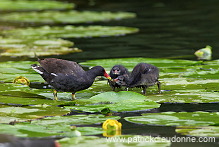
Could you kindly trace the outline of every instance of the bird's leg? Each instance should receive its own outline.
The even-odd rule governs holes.
[[[57,91],[55,90],[53,90],[54,100],[58,100],[57,93]]]
[[[160,95],[161,91],[161,84],[158,80],[157,84],[158,88],[158,92]]]
[[[143,90],[143,94],[146,95],[146,90],[147,86],[142,86]]]
[[[76,100],[75,94],[73,92],[72,95],[72,100]]]

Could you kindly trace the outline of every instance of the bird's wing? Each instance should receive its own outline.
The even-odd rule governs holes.
[[[56,73],[54,74],[61,73],[65,75],[72,75],[77,76],[83,74],[84,74],[85,71],[84,71],[82,67],[75,62],[71,61],[64,60],[60,59],[52,58],[47,58],[43,59],[39,59],[38,61],[43,68],[48,72],[51,73]]]
[[[150,80],[154,81],[154,79],[158,79],[159,75],[158,67],[157,69],[155,66],[145,63],[141,63],[137,65],[136,65],[133,70],[131,74],[130,83],[131,87],[132,86],[140,85],[144,83],[150,82]]]

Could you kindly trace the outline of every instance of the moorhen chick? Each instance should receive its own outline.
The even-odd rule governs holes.
[[[125,76],[129,76],[129,72],[127,68],[126,68],[122,65],[116,65],[111,68],[113,69],[111,69],[109,74],[112,79],[116,79],[117,77],[122,75]],[[115,88],[121,88],[122,85],[118,83],[114,82],[110,80],[108,80],[109,84],[113,91],[115,91]]]
[[[131,75],[129,76],[123,75],[119,76],[114,80],[118,85],[125,86],[128,88],[132,88],[135,87],[139,88],[143,88],[143,94],[146,94],[146,90],[149,86],[153,86],[153,85],[157,84],[158,88],[158,92],[160,93],[160,82],[158,81],[159,77],[159,70],[157,67],[150,64],[144,63],[140,63],[136,65],[131,73]]]
[[[57,91],[66,92],[72,92],[72,98],[74,101],[75,97],[75,93],[78,91],[83,90],[88,88],[92,85],[94,81],[97,76],[104,76],[110,80],[111,80],[111,78],[106,72],[104,68],[100,66],[96,66],[87,71],[84,71],[82,67],[75,62],[60,59],[52,58],[46,58],[44,59],[38,59],[38,63],[39,62],[41,66],[40,66],[36,64],[31,65],[33,69],[41,75],[43,79],[55,89],[53,93],[54,95],[54,99],[57,100]]]

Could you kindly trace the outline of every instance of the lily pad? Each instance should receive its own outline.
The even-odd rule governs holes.
[[[53,137],[57,136],[62,137],[75,137],[75,132],[71,130],[71,129],[70,125],[66,125],[48,126],[44,125],[42,126],[33,124],[26,122],[28,123],[18,123],[14,125],[2,124],[0,124],[0,131],[1,133],[5,133],[13,135],[20,137]],[[101,134],[103,133],[102,128],[94,127],[77,127],[77,132],[78,130],[81,134],[82,135],[96,135]]]
[[[32,64],[36,64],[38,62],[28,61],[8,61],[6,62],[1,62],[0,67],[0,81],[9,82],[13,82],[13,81],[16,77],[21,76],[25,77],[31,81],[29,82],[44,82],[44,81],[39,74],[36,73],[31,67]]]
[[[160,78],[162,93],[160,94],[153,94],[158,91],[156,86],[150,87],[148,89],[147,95],[147,99],[149,99],[161,103],[165,102],[169,102],[174,103],[174,102],[185,103],[189,103],[196,102],[200,103],[219,102],[218,83],[219,70],[218,67],[218,60],[210,61],[203,63],[199,61],[179,60],[163,59],[141,58],[123,58],[121,59],[110,59],[92,60],[85,62],[79,64],[90,66],[102,65],[108,72],[115,64],[121,64],[128,68],[130,72],[136,64],[142,62],[149,63],[154,65],[158,67],[160,71]],[[142,92],[137,88],[133,88],[129,91],[134,91],[140,93]],[[117,90],[122,90],[121,88]]]
[[[55,106],[63,104],[63,102],[58,101],[54,101],[52,100],[37,94],[33,94],[36,93],[35,91],[27,93],[23,92],[15,91],[10,91],[6,92],[1,92],[0,95],[0,104],[8,105],[23,106],[29,105],[27,106],[42,107]],[[52,93],[51,94],[52,96]]]
[[[39,56],[43,56],[54,55],[64,54],[76,52],[80,52],[82,51],[76,48],[70,48],[73,46],[73,42],[61,39],[47,39],[43,40],[39,39],[24,39],[4,38],[0,38],[0,50],[2,50],[2,52],[0,54],[2,56],[27,56],[34,57],[34,53],[35,53]]]
[[[72,129],[71,131],[71,126],[74,125],[83,125],[100,124],[104,122],[104,121],[109,118],[118,119],[121,117],[115,116],[106,117],[102,115],[73,115],[71,116],[62,116],[48,117],[41,119],[37,120],[33,120],[29,122],[18,122],[13,125],[4,124],[0,124],[0,132],[5,133],[12,134],[21,137],[38,137],[53,136],[72,137],[73,133]],[[77,126],[77,130],[81,132],[82,135],[89,135],[102,134],[103,132],[101,127],[83,127]]]
[[[74,8],[74,4],[72,3],[65,3],[57,1],[45,0],[15,0],[17,1],[11,0],[1,0],[0,3],[0,10],[3,11],[27,10],[39,10],[56,9],[70,9]]]
[[[182,135],[197,136],[202,136],[215,137],[219,137],[219,127],[217,126],[207,126],[203,127],[202,125],[202,127],[190,126],[181,126],[180,128],[180,126],[176,128],[176,132],[182,134]],[[212,137],[211,139],[213,139]],[[210,140],[209,141],[210,143]]]
[[[58,141],[61,145],[63,147],[75,147],[86,146],[105,147],[110,147],[115,146],[124,147],[128,147],[132,146],[141,147],[145,146],[150,147],[167,147],[171,145],[171,143],[169,140],[159,137],[146,136],[134,135],[120,135],[122,136],[118,136],[106,138],[102,138],[94,136],[85,136],[70,138],[64,138]],[[155,141],[149,141],[149,139],[153,140],[157,140]],[[140,140],[142,141],[139,141]]]
[[[116,26],[85,26],[87,27],[81,26],[77,26],[79,27],[68,25],[68,26],[60,27],[55,26],[53,27],[47,26],[31,28],[33,27],[25,28],[24,28],[9,30],[5,30],[3,33],[4,35],[17,38],[21,38],[30,39],[30,38],[34,39],[38,39],[56,38],[70,38],[89,37],[98,37],[115,36],[128,34],[133,33],[139,32],[137,28],[128,27]]]
[[[89,111],[90,112],[99,112],[103,109],[105,108],[109,108],[110,110],[119,112],[124,111],[147,110],[146,109],[158,108],[161,105],[157,103],[147,99],[146,97],[140,94],[133,92],[125,91],[121,91],[119,92],[105,92],[94,96],[87,100],[79,100],[81,99],[74,101],[76,102],[76,106],[66,106],[66,108],[77,110]]]
[[[39,95],[47,90],[43,89],[31,89],[26,85],[22,85],[10,83],[1,83],[0,86],[0,108],[1,114],[0,112],[0,117],[5,119],[1,119],[0,123],[8,123],[15,120],[16,121],[25,121],[30,119],[41,118],[45,116],[50,116],[63,115],[69,112],[69,111],[57,106],[63,104],[63,102],[59,101],[55,101],[51,100],[46,97]]]
[[[217,92],[218,86],[217,82],[218,83],[219,81],[215,79],[200,79],[182,78],[164,78],[160,80],[162,84],[162,89],[167,91],[163,91],[162,94],[157,95],[151,94],[147,97],[150,99],[160,103],[169,102],[188,103],[195,103],[193,102],[200,103],[219,102],[219,93]]]
[[[136,15],[134,13],[124,12],[110,12],[108,11],[104,12],[84,11],[80,12],[71,10],[73,11],[50,11],[36,12],[20,13],[16,13],[2,14],[0,19],[1,21],[14,22],[18,22],[37,23],[46,23],[44,24],[53,23],[88,23],[92,22],[101,21],[118,20],[126,18],[134,18]]]
[[[217,112],[213,113],[207,112],[165,112],[161,113],[152,113],[154,114],[147,113],[141,114],[144,116],[125,117],[125,121],[126,120],[130,122],[141,124],[153,125],[170,126],[204,126],[215,125],[219,123],[219,113]]]
[[[0,124],[0,132],[3,133],[13,135],[20,137],[41,137],[54,136],[59,134],[57,133],[52,132],[46,131],[48,132],[44,131],[48,129],[34,125],[24,125],[28,123],[26,123],[21,125],[20,124],[12,125],[4,124]]]
[[[84,125],[99,124],[103,123],[106,119],[115,119],[117,120],[121,117],[117,116],[113,116],[105,117],[104,115],[98,114],[91,114],[89,115],[77,115],[61,116],[49,117],[39,120],[33,121],[32,124],[39,125],[51,125],[49,126],[56,125]]]
[[[63,115],[67,113],[68,113],[68,111],[60,107],[52,106],[43,106],[43,105],[36,107],[26,106],[28,107],[20,107],[4,106],[0,105],[0,113],[1,111],[0,117],[4,117],[7,119],[1,119],[0,123],[8,123],[12,121],[26,121],[31,119],[42,118],[45,116],[50,116]]]

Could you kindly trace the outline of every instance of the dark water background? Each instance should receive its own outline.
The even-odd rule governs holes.
[[[136,27],[140,29],[139,33],[119,37],[85,38],[81,38],[77,39],[73,38],[64,38],[75,42],[75,46],[83,50],[81,53],[74,53],[66,55],[52,56],[55,57],[80,62],[92,59],[111,58],[136,57],[161,58],[171,58],[196,60],[194,53],[195,51],[208,45],[212,46],[213,50],[213,59],[219,59],[219,0],[191,0],[189,1],[177,0],[102,0],[64,0],[69,2],[73,2],[77,4],[76,10],[110,11],[115,12],[122,11],[133,12],[137,14],[137,18],[115,21],[81,24],[77,25],[92,25],[123,26]],[[36,60],[25,57],[19,58],[2,57],[0,61],[15,60]]]
[[[65,38],[74,42],[76,46],[84,51],[80,53],[74,53],[66,55],[52,56],[53,57],[76,61],[80,62],[93,59],[112,58],[137,57],[158,58],[171,58],[196,60],[195,56],[193,55],[195,51],[208,45],[213,46],[213,59],[219,59],[219,0],[192,0],[188,1],[178,0],[66,0],[77,4],[76,10],[113,11],[125,11],[137,13],[137,18],[118,21],[102,22],[82,25],[90,25],[123,26],[136,27],[140,29],[139,33],[124,36],[116,37],[88,38]],[[166,137],[177,135],[177,136],[181,136],[175,133],[175,127],[166,127],[132,124],[122,119],[120,120],[123,124],[123,134],[131,134],[148,135]],[[218,104],[162,104],[160,108],[149,112],[182,111],[218,111]],[[218,143],[172,143],[171,147],[211,147],[218,146]],[[0,60],[34,60],[36,59],[24,57],[18,58],[5,57]],[[129,116],[134,114],[124,114]]]
[[[123,26],[136,27],[140,29],[140,33],[119,37],[92,38],[86,39],[72,39],[78,48],[83,49],[84,52],[80,53],[66,55],[60,57],[66,59],[80,61],[101,58],[111,58],[134,57],[165,58],[175,58],[195,60],[194,53],[195,51],[208,45],[213,46],[213,59],[219,59],[219,1],[215,0],[192,0],[188,1],[172,0],[143,0],[139,1],[135,0],[93,0],[95,5],[89,5],[89,0],[80,0],[76,9],[79,10],[112,11],[125,11],[137,13],[137,18],[118,21],[112,21],[104,23],[94,23],[98,25],[108,25],[117,26],[115,25]],[[78,3],[74,0],[68,0],[71,1]]]

